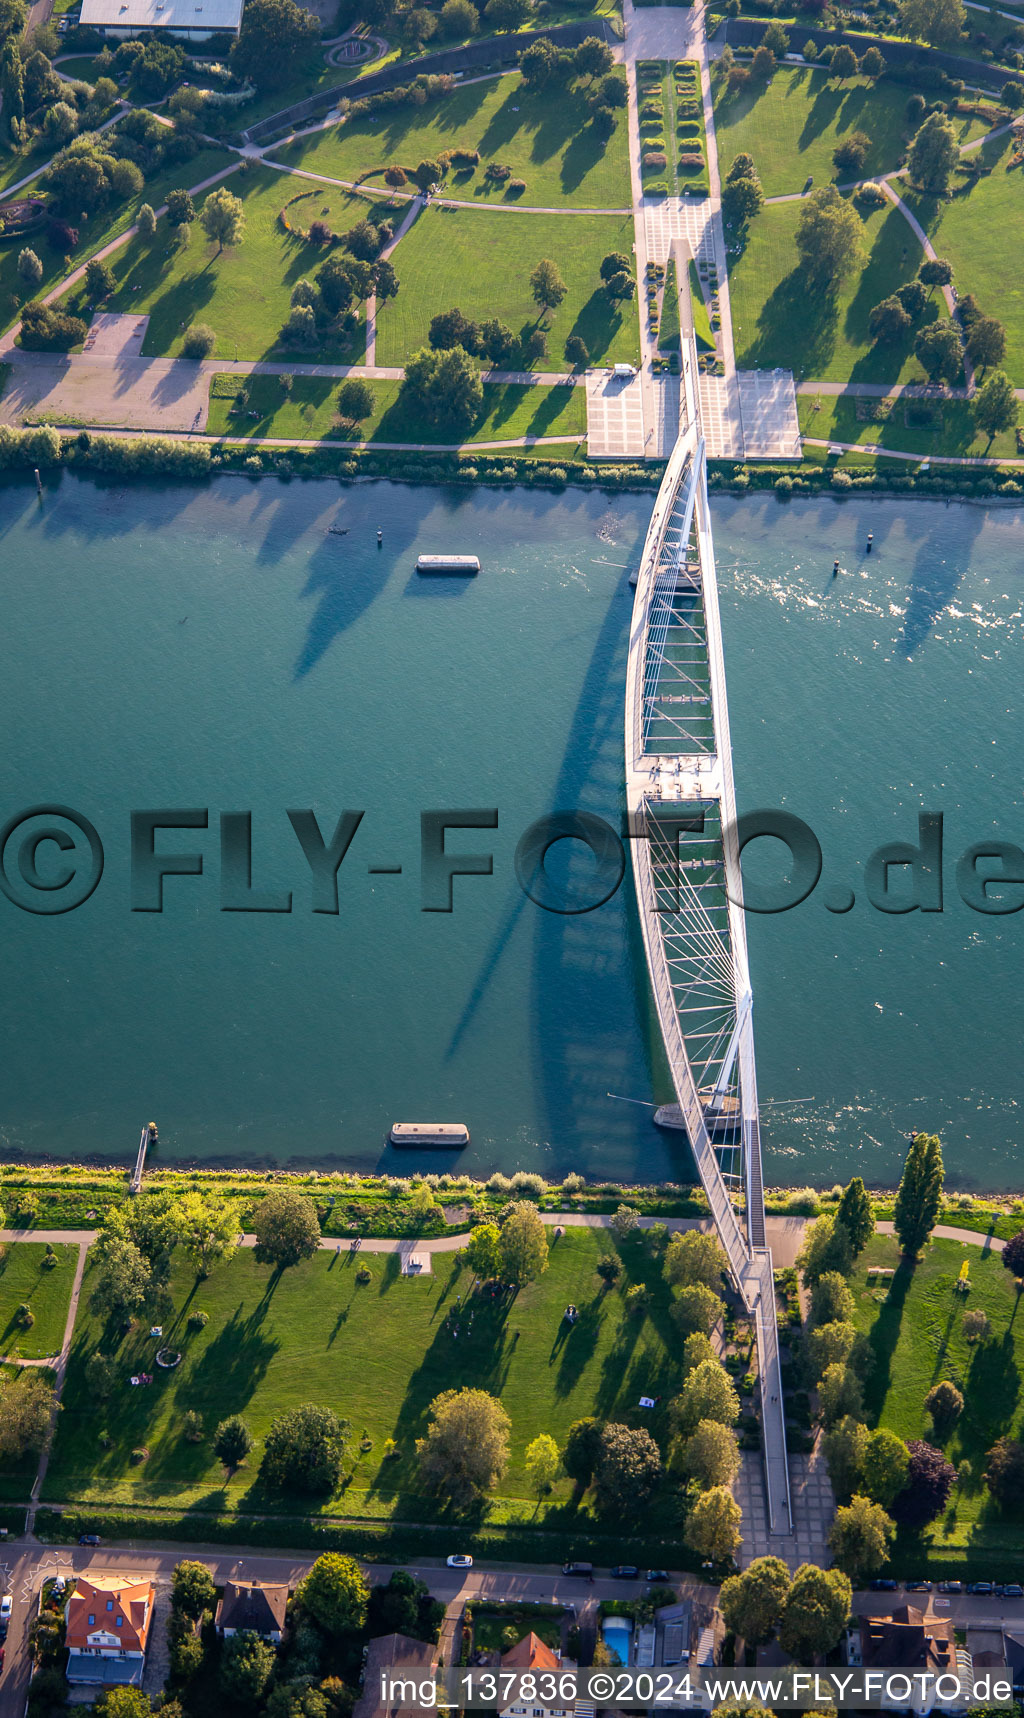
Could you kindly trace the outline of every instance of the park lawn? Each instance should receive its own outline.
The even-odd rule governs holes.
[[[52,1270],[42,1268],[46,1250],[42,1243],[15,1242],[4,1245],[0,1259],[0,1354],[6,1358],[38,1359],[57,1355],[61,1348],[77,1258],[77,1247],[70,1245],[58,1245],[53,1249],[58,1262]],[[16,1321],[17,1307],[23,1303],[30,1305],[35,1321],[30,1329],[23,1329]]]
[[[730,93],[721,77],[713,79],[715,121],[718,150],[723,176],[737,153],[750,152],[767,198],[801,191],[810,174],[818,185],[834,181],[846,182],[892,172],[899,167],[913,130],[906,118],[907,89],[900,85],[855,78],[841,84],[829,78],[826,71],[799,66],[778,68],[768,87]],[[860,173],[836,170],[831,155],[841,137],[855,130],[865,131],[873,143]],[[988,127],[977,119],[953,117],[962,144],[982,135]]]
[[[307,192],[308,183],[269,169],[259,168],[234,174],[226,184],[245,204],[246,227],[242,243],[218,254],[196,221],[184,250],[175,249],[165,220],[161,220],[152,244],[137,236],[110,261],[118,286],[104,309],[150,315],[143,351],[148,356],[179,356],[185,328],[194,320],[210,324],[216,334],[215,357],[259,360],[272,352],[301,361],[360,362],[365,349],[365,327],[311,350],[275,349],[290,312],[290,298],[297,279],[312,276],[329,253],[306,243],[296,231],[285,231],[278,214],[296,191]],[[293,226],[306,226],[324,211],[331,227],[341,231],[365,217],[383,219],[384,208],[336,187],[323,186],[288,213]]]
[[[401,394],[402,384],[395,380],[371,380],[375,403],[373,413],[354,430],[337,418],[338,378],[295,376],[287,394],[279,376],[241,376],[231,373],[212,377],[207,434],[262,437],[359,439],[388,442],[445,443],[455,439],[451,430],[427,422]],[[465,441],[512,440],[524,436],[584,434],[586,429],[585,389],[577,387],[484,383],[484,406],[477,420],[464,435]],[[231,409],[243,387],[249,400],[242,412]]]
[[[568,288],[567,295],[557,310],[545,316],[549,354],[534,365],[537,370],[566,371],[571,367],[564,355],[564,342],[572,332],[581,335],[593,363],[639,362],[639,332],[636,302],[613,306],[606,297],[598,272],[602,258],[610,252],[632,253],[633,217],[507,213],[494,210],[453,210],[428,207],[398,246],[392,258],[402,287],[378,314],[376,355],[379,365],[401,365],[426,343],[431,317],[455,305],[470,319],[499,318],[522,338],[537,326],[540,313],[532,298],[529,277],[540,258],[553,259]]]
[[[543,1431],[563,1442],[572,1421],[587,1414],[607,1415],[666,1434],[667,1410],[647,1414],[636,1406],[640,1394],[669,1398],[680,1385],[678,1346],[668,1311],[672,1292],[645,1248],[635,1241],[624,1242],[621,1285],[606,1293],[594,1266],[615,1245],[609,1232],[577,1228],[552,1245],[547,1273],[511,1301],[477,1297],[471,1332],[464,1316],[474,1276],[452,1253],[435,1253],[431,1276],[402,1277],[398,1255],[324,1251],[278,1277],[245,1249],[198,1283],[184,1261],[175,1260],[171,1284],[175,1312],[163,1317],[163,1340],[183,1350],[183,1361],[174,1372],[157,1369],[146,1317],[126,1339],[104,1329],[88,1307],[93,1266],[87,1270],[46,1493],[52,1498],[248,1507],[264,1502],[256,1482],[261,1442],[276,1414],[305,1401],[325,1402],[350,1421],[355,1474],[343,1496],[345,1514],[395,1514],[424,1521],[436,1519],[437,1501],[416,1495],[415,1439],[424,1432],[429,1404],[440,1391],[472,1384],[501,1396],[511,1420],[511,1462],[495,1503],[517,1499],[534,1508],[524,1464],[525,1446]],[[243,1414],[258,1443],[245,1467],[228,1481],[208,1440],[220,1420],[233,1412]],[[85,1382],[85,1362],[97,1346],[117,1357],[122,1381],[106,1404],[91,1400]],[[650,1303],[643,1317],[628,1316],[621,1287],[641,1278],[649,1283]],[[182,1415],[192,1408],[202,1414],[207,1440],[191,1445],[181,1434]],[[269,1505],[317,1513],[325,1500],[290,1496]],[[187,1316],[200,1308],[210,1315],[204,1330],[188,1331]],[[152,1386],[132,1388],[128,1377],[141,1369],[153,1374]],[[397,1441],[398,1459],[383,1460],[385,1438]],[[571,1328],[561,1315],[571,1301],[581,1312]],[[553,1501],[564,1504],[571,1488],[567,1480],[556,1486]],[[356,1268],[367,1266],[370,1283],[356,1284]],[[144,1447],[149,1458],[133,1466],[132,1451]],[[451,1313],[460,1327],[457,1338],[443,1320]],[[373,1447],[364,1455],[357,1446],[368,1437]]]
[[[954,1465],[968,1459],[974,1476],[966,1491],[954,1490],[949,1510],[918,1538],[907,1536],[895,1554],[907,1569],[916,1561],[918,1573],[928,1574],[955,1566],[984,1572],[989,1578],[1000,1578],[998,1566],[985,1560],[1016,1547],[1018,1570],[1024,1523],[1005,1516],[992,1505],[981,1479],[987,1452],[998,1437],[1022,1433],[1021,1375],[1024,1370],[1024,1324],[1012,1278],[996,1253],[950,1240],[933,1240],[914,1269],[902,1263],[894,1239],[875,1235],[861,1255],[851,1276],[857,1327],[867,1333],[875,1362],[864,1387],[869,1424],[887,1427],[905,1439],[933,1439],[923,1398],[943,1377],[952,1380],[965,1396],[965,1410],[943,1449]],[[985,1311],[993,1329],[987,1342],[969,1345],[961,1328],[966,1309]],[[866,1270],[874,1264],[892,1268],[896,1274],[886,1282],[868,1284]],[[954,1288],[963,1259],[968,1260],[971,1292],[961,1296]]]
[[[9,186],[18,183],[32,174],[41,172],[55,153],[54,145],[45,139],[34,138],[22,148],[15,149],[9,147],[0,149],[0,197]]]
[[[730,259],[730,294],[737,364],[742,368],[789,368],[799,379],[894,382],[924,378],[913,353],[914,328],[902,342],[887,346],[873,343],[867,324],[872,307],[917,273],[923,254],[904,217],[892,207],[870,213],[865,220],[865,264],[852,272],[834,295],[808,291],[795,248],[795,234],[800,215],[799,202],[766,206],[750,225],[747,244],[740,255]],[[940,314],[941,296],[935,293],[922,322]]]
[[[860,445],[869,450],[876,447],[921,455],[952,455],[967,458],[985,457],[1012,459],[1018,457],[1014,430],[997,434],[990,447],[988,435],[976,433],[967,400],[945,399],[928,401],[938,421],[929,426],[907,424],[903,402],[894,406],[888,419],[878,422],[858,421],[856,400],[803,394],[798,397],[798,413],[802,435]]]
[[[170,168],[147,181],[138,195],[114,208],[101,209],[87,219],[78,219],[79,242],[67,266],[46,241],[43,230],[27,236],[26,243],[36,250],[44,269],[43,281],[29,294],[17,273],[17,258],[22,245],[0,246],[0,333],[19,318],[21,305],[31,296],[44,296],[58,284],[64,274],[81,266],[94,253],[133,224],[141,204],[148,201],[155,207],[160,207],[171,189],[198,184],[231,163],[234,158],[225,151],[206,148],[187,163]]]
[[[983,147],[982,156],[991,171],[967,190],[958,182],[951,201],[940,203],[910,191],[902,192],[939,253],[953,263],[958,294],[974,293],[984,313],[998,318],[1006,326],[1007,346],[1003,367],[1017,386],[1024,386],[1024,280],[1021,275],[1019,234],[1024,216],[1024,172],[1009,167],[1012,145],[1003,137]]]
[[[37,1472],[39,1457],[36,1451],[30,1450],[18,1458],[6,1457],[0,1462],[0,1500],[28,1499]],[[41,1373],[46,1382],[52,1385],[55,1381],[55,1374],[51,1369],[0,1364],[0,1371],[8,1382],[8,1388],[16,1389],[20,1381],[29,1379]]]
[[[496,203],[510,200],[502,185],[486,182],[483,172],[491,161],[508,165],[527,187],[518,199],[531,206],[574,205],[595,208],[626,208],[630,201],[626,112],[620,109],[616,129],[608,143],[596,137],[590,122],[590,110],[581,92],[559,91],[557,100],[548,92],[531,91],[516,73],[468,84],[421,108],[409,104],[301,137],[274,151],[276,160],[310,171],[350,180],[395,163],[409,169],[447,149],[479,150],[482,159],[477,169],[451,170],[443,186],[446,196]]]

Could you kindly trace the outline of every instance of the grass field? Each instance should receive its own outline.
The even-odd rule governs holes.
[[[299,139],[273,152],[280,161],[333,177],[353,180],[368,170],[396,163],[408,169],[448,148],[480,151],[480,167],[450,172],[444,187],[447,196],[491,202],[509,201],[501,185],[488,184],[483,175],[489,162],[505,163],[527,185],[519,200],[538,207],[565,204],[602,209],[627,207],[630,200],[627,129],[624,109],[610,142],[596,138],[584,94],[560,90],[555,101],[549,92],[533,92],[516,73],[469,84],[424,107],[407,106],[338,125]]]
[[[930,427],[907,423],[904,405],[895,405],[886,421],[858,421],[856,400],[824,396],[818,401],[811,395],[799,395],[798,414],[802,433],[810,437],[860,444],[868,451],[876,447],[923,455],[944,454],[972,457],[1015,458],[1017,454],[1015,433],[1011,431],[997,435],[990,448],[987,435],[976,435],[967,401],[945,399],[931,402],[936,421]]]
[[[233,158],[224,151],[209,149],[201,152],[190,162],[170,169],[147,182],[138,196],[115,208],[102,209],[87,219],[78,219],[79,243],[71,259],[71,268],[79,267],[92,254],[131,225],[141,204],[147,201],[157,208],[164,201],[170,189],[199,183],[228,165]],[[17,273],[17,259],[21,245],[0,246],[0,331],[17,319],[22,305],[29,296],[42,296],[58,284],[66,269],[64,259],[58,256],[40,232],[29,241],[37,251],[44,268],[44,279],[30,295]]]
[[[434,314],[457,305],[469,319],[500,318],[520,337],[536,327],[540,313],[531,296],[529,276],[540,258],[554,260],[569,290],[560,308],[547,316],[548,354],[535,368],[551,371],[569,370],[563,345],[570,332],[582,336],[593,362],[639,361],[639,333],[636,302],[614,307],[606,297],[599,275],[600,260],[612,250],[630,254],[633,238],[632,217],[578,215],[573,217],[478,210],[444,210],[433,207],[426,209],[396,249],[393,260],[401,285],[398,296],[385,305],[378,318],[377,361],[383,365],[399,365],[426,343],[429,323]]]
[[[6,148],[0,150],[0,197],[7,188],[34,173],[39,173],[55,153],[54,146],[44,139],[33,139],[31,143],[20,149]]]
[[[928,1574],[954,1561],[979,1568],[984,1556],[1020,1547],[1022,1525],[995,1509],[981,1480],[985,1454],[1000,1435],[1022,1435],[1021,1375],[1024,1370],[1024,1320],[1012,1279],[996,1254],[948,1240],[934,1240],[914,1270],[901,1263],[895,1241],[876,1235],[861,1256],[852,1278],[858,1327],[869,1333],[874,1362],[864,1392],[870,1423],[888,1427],[906,1439],[933,1439],[923,1399],[937,1381],[949,1377],[965,1395],[965,1411],[943,1448],[954,1465],[968,1459],[975,1475],[966,1492],[955,1490],[949,1510],[924,1534],[925,1543],[915,1540],[897,1548],[904,1567],[929,1556]],[[993,1330],[987,1342],[969,1345],[962,1332],[962,1316],[967,1308],[986,1312]],[[896,1270],[886,1286],[868,1286],[865,1270],[873,1264]],[[969,1261],[971,1292],[967,1297],[955,1292],[954,1286],[963,1258]],[[989,1564],[984,1572],[993,1579],[997,1571]]]
[[[209,1437],[222,1417],[239,1411],[260,1441],[277,1413],[304,1400],[328,1403],[351,1421],[355,1473],[344,1495],[344,1511],[430,1520],[437,1505],[409,1494],[416,1484],[415,1438],[423,1433],[428,1405],[439,1391],[471,1383],[500,1395],[512,1420],[512,1459],[498,1496],[534,1508],[524,1468],[524,1448],[542,1431],[563,1442],[571,1421],[593,1412],[665,1432],[666,1410],[647,1415],[635,1405],[640,1394],[669,1397],[678,1386],[678,1350],[668,1312],[671,1291],[642,1246],[624,1243],[622,1284],[647,1279],[651,1297],[644,1317],[627,1316],[621,1287],[605,1293],[594,1265],[613,1244],[609,1233],[572,1228],[551,1250],[549,1270],[511,1302],[477,1298],[471,1331],[464,1317],[473,1277],[450,1253],[435,1254],[433,1276],[401,1277],[398,1256],[325,1252],[277,1278],[244,1250],[200,1284],[183,1265],[176,1265],[172,1285],[175,1313],[164,1319],[164,1338],[185,1353],[177,1371],[156,1369],[147,1320],[122,1342],[89,1314],[87,1272],[47,1491],[50,1498],[89,1498],[111,1502],[176,1500],[212,1508],[252,1503],[260,1450],[229,1483],[210,1449]],[[120,1361],[122,1384],[108,1404],[91,1401],[85,1386],[84,1363],[97,1345]],[[189,1408],[202,1413],[208,1440],[194,1445],[182,1438],[181,1417]],[[189,1332],[186,1317],[197,1308],[210,1314],[205,1330]],[[128,1375],[142,1369],[154,1374],[151,1387],[131,1388]],[[561,1317],[569,1301],[579,1306],[581,1318],[570,1330]],[[382,1460],[385,1438],[397,1440],[399,1459]],[[355,1282],[356,1260],[373,1273],[367,1286]],[[556,1486],[553,1502],[567,1501],[569,1481]],[[131,1453],[147,1447],[149,1459],[133,1467]],[[451,1313],[460,1327],[456,1338],[443,1322]],[[368,1437],[373,1447],[362,1454],[357,1445]]]
[[[870,310],[918,271],[922,251],[902,215],[892,207],[871,213],[866,220],[866,262],[846,279],[837,294],[809,293],[798,260],[794,239],[801,208],[797,202],[765,207],[751,224],[748,243],[740,256],[730,260],[730,292],[737,363],[744,368],[790,368],[798,379],[895,382],[923,375],[913,355],[913,337],[893,345],[874,345],[867,327]],[[936,294],[924,317],[939,315],[941,300]]]
[[[77,1257],[77,1247],[59,1244],[54,1250],[59,1263],[51,1270],[44,1269],[45,1246],[39,1243],[18,1242],[6,1245],[0,1260],[0,1354],[7,1358],[36,1359],[56,1355],[61,1348]],[[16,1323],[17,1307],[23,1303],[30,1305],[35,1321],[29,1330]]]
[[[958,188],[950,201],[941,204],[909,192],[905,196],[940,255],[953,262],[958,293],[974,292],[984,312],[1004,322],[1007,332],[1007,349],[1004,367],[1017,386],[1024,386],[1024,281],[1021,276],[1019,234],[1024,215],[1024,171],[1009,168],[1011,145],[1004,136],[982,148],[982,157],[991,171],[977,181],[973,189]]]
[[[212,378],[210,412],[207,433],[216,435],[275,436],[306,439],[327,437],[424,443],[453,441],[452,432],[429,423],[400,397],[402,385],[396,381],[371,381],[376,403],[372,415],[360,424],[354,435],[349,424],[340,424],[337,415],[338,380],[296,376],[287,394],[276,376],[241,377],[231,373]],[[477,421],[465,435],[464,440],[509,440],[524,436],[584,435],[586,427],[585,389],[573,387],[484,384],[484,407]],[[249,396],[244,412],[231,409],[244,385]]]
[[[31,1450],[16,1459],[6,1457],[0,1465],[0,1499],[28,1499],[37,1470],[39,1458],[37,1452]],[[0,1369],[9,1383],[9,1387],[16,1389],[20,1380],[27,1380],[41,1372],[47,1383],[52,1384],[56,1375],[48,1368],[32,1368],[2,1365]],[[2,1524],[9,1525],[6,1518]]]
[[[801,191],[809,174],[817,184],[870,177],[898,169],[913,131],[905,116],[907,93],[903,86],[857,78],[839,85],[824,72],[805,67],[782,67],[765,89],[747,89],[730,94],[721,78],[713,80],[717,143],[723,178],[734,157],[742,151],[752,155],[767,198]],[[834,168],[832,153],[841,137],[855,130],[864,131],[873,141],[862,171],[855,174]],[[987,127],[974,119],[955,118],[961,144],[981,135]]]
[[[290,311],[290,296],[297,279],[315,274],[326,254],[283,229],[277,215],[291,196],[308,188],[308,183],[265,168],[233,175],[227,185],[245,204],[246,228],[242,243],[217,255],[217,246],[208,243],[197,221],[191,230],[187,247],[179,252],[170,245],[167,224],[161,220],[153,244],[137,237],[110,262],[119,287],[105,308],[150,315],[144,350],[147,355],[179,355],[184,328],[194,321],[208,322],[218,336],[213,355],[225,358],[258,359],[273,351]],[[383,219],[384,208],[334,187],[316,187],[314,196],[290,210],[289,219],[305,227],[322,213],[335,230],[343,230],[364,217]],[[286,349],[296,361],[352,362],[362,360],[365,334],[361,325],[345,345],[318,346],[313,352]]]

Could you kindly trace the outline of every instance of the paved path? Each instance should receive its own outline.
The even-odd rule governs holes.
[[[571,205],[533,206],[510,201],[491,202],[479,199],[459,199],[440,194],[425,198],[419,191],[411,193],[328,175],[274,160],[255,146],[249,145],[242,153],[249,159],[273,170],[312,181],[346,189],[378,202],[382,195],[401,201],[423,201],[437,207],[505,212],[510,214],[539,213],[560,215],[628,215],[633,211],[629,208],[585,207]],[[279,142],[271,147],[281,147]]]
[[[390,242],[381,250],[381,258],[386,260],[390,258],[396,247],[405,236],[415,222],[425,206],[426,198],[418,197],[411,201],[409,209]],[[365,341],[367,365],[374,365],[376,361],[376,320],[377,306],[376,293],[372,293],[367,301],[366,310],[366,330]]]
[[[918,464],[926,461],[932,465],[968,466],[985,468],[1004,467],[1016,468],[1024,465],[1024,460],[1010,458],[912,453],[896,450],[876,444],[859,443],[851,444],[831,439],[819,439],[803,436],[804,446],[821,447],[843,453],[871,453],[885,458]]]

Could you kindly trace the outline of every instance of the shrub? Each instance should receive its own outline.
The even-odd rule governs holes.
[[[642,158],[643,169],[652,171],[663,170],[667,164],[667,157],[663,151],[651,151],[645,153]]]
[[[209,1314],[202,1310],[197,1309],[190,1313],[187,1322],[189,1329],[198,1330],[205,1328],[209,1321]]]
[[[199,361],[208,357],[213,350],[216,342],[215,332],[209,325],[202,323],[194,323],[187,329],[183,338],[182,347],[183,356],[188,359]]]

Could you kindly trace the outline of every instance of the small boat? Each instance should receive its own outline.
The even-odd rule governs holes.
[[[702,1090],[699,1094],[709,1135],[714,1144],[738,1143],[741,1119],[739,1102],[735,1095],[728,1094],[723,1097],[713,1112],[710,1107],[714,1096],[713,1090]],[[681,1107],[677,1103],[659,1107],[654,1114],[655,1125],[668,1130],[687,1131]]]
[[[474,555],[420,555],[417,560],[416,567],[417,572],[423,574],[453,574],[469,576],[478,574],[481,570],[479,558]]]
[[[441,1147],[461,1149],[470,1143],[469,1129],[463,1124],[450,1124],[432,1123],[428,1124],[396,1123],[390,1128],[389,1143],[397,1147]]]

